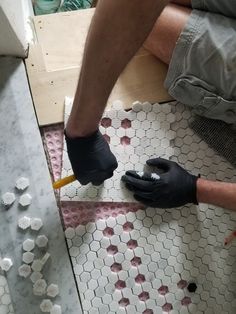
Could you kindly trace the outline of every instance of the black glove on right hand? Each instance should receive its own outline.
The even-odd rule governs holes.
[[[145,173],[141,176],[136,171],[127,171],[125,175],[122,177],[122,181],[126,183],[127,188],[133,192],[135,199],[146,205],[151,207],[168,208],[178,207],[190,203],[198,204],[196,194],[196,183],[198,178],[195,176],[190,174],[176,163],[162,158],[157,158],[155,159],[151,159],[147,161],[147,165],[157,167],[156,173],[149,174]],[[162,172],[158,172],[158,168]]]
[[[113,172],[117,167],[118,165],[115,157],[112,153],[108,144],[101,134],[99,130],[95,132],[95,133],[88,137],[70,138],[65,134],[65,139],[66,139],[68,155],[71,163],[74,174],[77,179],[82,185],[86,185],[90,182],[95,185],[99,185],[103,183],[103,181],[113,176]]]

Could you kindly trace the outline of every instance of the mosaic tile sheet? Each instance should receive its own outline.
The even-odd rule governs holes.
[[[94,222],[100,219],[106,219],[110,217],[115,217],[121,214],[125,214],[129,212],[134,212],[140,209],[144,209],[146,207],[138,203],[132,203],[124,202],[120,203],[110,202],[81,202],[61,201],[61,213],[63,217],[64,227],[67,228],[71,227],[76,228],[79,224],[84,225],[88,224],[90,222]]]
[[[86,201],[134,201],[132,194],[128,191],[120,180],[125,171],[133,169],[137,171],[143,171],[146,160],[155,156],[159,156],[164,158],[168,158],[173,155],[173,147],[171,147],[171,140],[172,142],[176,134],[170,128],[170,123],[175,121],[175,116],[171,111],[172,104],[165,104],[165,106],[158,104],[151,105],[150,103],[146,103],[142,104],[138,102],[134,105],[132,110],[128,111],[124,111],[121,103],[118,101],[113,104],[113,107],[111,110],[105,112],[101,121],[100,130],[110,145],[111,150],[116,156],[118,163],[118,167],[114,172],[114,176],[110,179],[105,181],[103,185],[99,187],[93,186],[89,184],[85,186],[81,186],[78,181],[66,186],[61,189],[61,200]],[[64,142],[62,169],[62,177],[67,176],[72,174],[71,167],[67,153],[66,146]],[[72,101],[67,99],[65,103],[65,123],[71,110]]]
[[[145,314],[160,313],[180,313],[217,314],[224,313],[233,314],[236,310],[236,245],[235,241],[228,247],[224,247],[224,240],[236,227],[236,214],[232,212],[213,206],[202,204],[198,206],[185,206],[179,209],[165,210],[161,209],[131,210],[117,216],[103,217],[95,216],[86,225],[77,220],[78,226],[68,227],[65,232],[72,261],[85,313],[141,313]],[[189,126],[192,119],[191,113],[184,105],[174,103],[168,105],[173,115],[170,122],[166,121],[168,114],[162,114],[155,116],[174,133],[168,144],[171,150],[170,159],[177,162],[196,175],[200,172],[203,178],[236,182],[236,173],[232,165],[208,146]],[[86,202],[77,203],[66,201],[67,219],[70,215],[71,208],[86,212]],[[161,147],[163,133],[158,135],[155,131],[152,144]],[[196,282],[197,290],[194,294],[187,291],[186,286],[190,282]],[[121,211],[122,203],[118,203],[117,212]],[[95,203],[94,213],[97,208]]]
[[[137,205],[122,203],[113,203],[79,202],[67,201],[62,203],[62,214],[66,229],[65,233],[85,313],[142,313],[146,314],[159,313],[176,313],[219,314],[224,313],[232,314],[236,312],[236,241],[225,247],[224,240],[236,227],[236,217],[235,213],[219,208],[202,204],[198,206],[186,206],[182,208],[169,210],[147,208],[140,210]],[[201,175],[206,178],[236,182],[236,176],[235,169],[222,157],[210,148],[190,127],[192,120],[191,112],[182,104],[171,103],[171,113],[175,116],[169,126],[175,137],[170,142],[173,155],[169,159],[176,161],[193,173]],[[197,283],[197,289],[195,293],[189,293],[186,287],[189,282]],[[156,145],[160,144],[162,137],[156,137]],[[165,114],[161,121],[166,122]],[[109,121],[104,120],[104,124]]]
[[[235,223],[224,210],[200,205],[199,207],[193,206],[169,210],[148,208],[105,219],[99,219],[88,224],[66,229],[65,233],[80,293],[84,313],[126,313],[131,314],[138,313],[149,314],[171,312],[169,313],[232,314],[236,312],[236,245],[232,243],[231,247],[224,247],[223,242],[229,230],[235,228]],[[187,287],[189,283],[194,283],[198,286],[196,292],[192,293],[188,292]]]

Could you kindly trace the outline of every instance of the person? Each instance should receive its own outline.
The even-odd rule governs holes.
[[[234,79],[236,71],[236,59],[235,55],[236,47],[235,30],[236,2],[232,0],[225,1],[217,0],[178,0],[170,2],[165,0],[133,1],[121,0],[117,1],[99,0],[87,37],[81,71],[72,109],[65,131],[68,153],[75,176],[81,184],[91,183],[97,186],[110,177],[117,166],[117,162],[108,145],[102,136],[98,128],[99,122],[112,89],[118,77],[128,62],[142,45],[169,66],[165,85],[171,95],[177,100],[192,107],[197,114],[216,119],[221,119],[230,124],[236,122],[236,83]],[[160,175],[160,180],[152,181],[146,192],[150,179],[144,178],[137,178],[135,173],[129,172],[123,178],[129,188],[141,190],[134,193],[140,201],[162,207],[182,205],[186,202],[205,202],[229,208],[235,209],[236,184],[212,182],[192,177],[176,164],[156,159],[157,166],[163,166],[165,170],[165,175]],[[166,197],[160,205],[153,196],[151,187],[160,194],[160,187],[164,194],[173,200],[169,204]],[[186,184],[181,180],[184,176]],[[138,184],[141,179],[143,186]]]
[[[127,171],[121,180],[126,183],[127,188],[133,192],[136,199],[140,202],[150,207],[169,208],[177,207],[185,205],[189,203],[197,204],[200,203],[205,203],[218,206],[236,211],[236,183],[213,181],[200,178],[189,173],[175,162],[160,158],[147,160],[147,165],[150,166],[155,167],[155,173],[144,173],[141,177],[139,173],[132,171]]]

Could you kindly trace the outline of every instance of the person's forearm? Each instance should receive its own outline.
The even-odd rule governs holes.
[[[205,203],[214,205],[233,210],[236,210],[236,183],[231,183],[221,182],[206,180],[199,178],[197,181],[197,199],[199,203]]]
[[[71,137],[86,136],[94,132],[97,128],[109,96],[114,85],[118,77],[126,65],[141,46],[150,32],[157,18],[164,7],[170,1],[164,0],[151,0],[139,1],[135,0],[131,1],[123,0],[99,0],[90,28],[87,38],[85,48],[79,81],[75,96],[72,111],[66,129],[67,135]]]

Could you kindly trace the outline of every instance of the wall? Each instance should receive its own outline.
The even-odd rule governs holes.
[[[30,23],[30,18],[33,14],[32,5],[31,0],[0,0],[0,55],[9,55],[21,57],[26,57],[27,54],[28,44],[32,39],[32,35]]]

